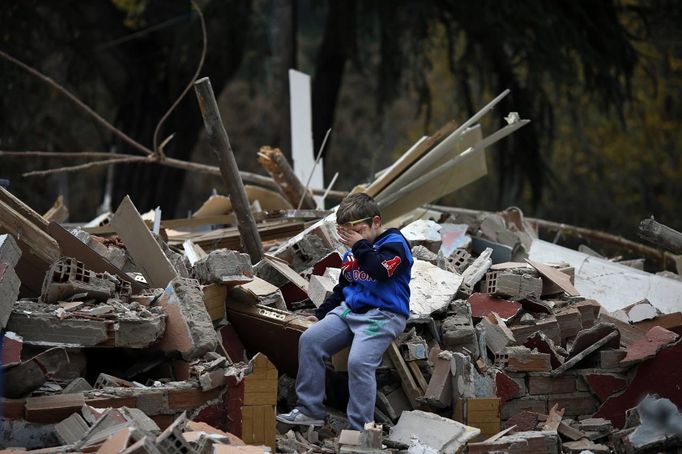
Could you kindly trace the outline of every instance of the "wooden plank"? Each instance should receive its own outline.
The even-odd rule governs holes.
[[[121,279],[130,283],[134,294],[138,293],[149,286],[133,279],[76,237],[57,223],[53,221],[49,223],[47,232],[56,240],[60,247],[64,256],[72,257],[82,262],[86,268],[95,272],[100,273],[107,272],[120,278]]]
[[[176,271],[158,244],[132,202],[129,196],[126,196],[119,206],[112,219],[111,224],[123,241],[138,268],[152,287],[165,288],[169,282],[177,276]]]
[[[425,379],[416,361],[411,361],[406,363],[407,364],[421,390],[423,395],[428,387],[428,384]]]
[[[449,145],[445,163],[435,162],[434,165],[428,165],[424,173],[406,173],[383,191],[377,198],[382,210],[382,220],[388,221],[424,204],[429,203],[474,181],[487,173],[487,169],[484,149],[479,150],[452,168],[446,169],[445,164],[450,162],[470,147],[481,140],[482,136],[480,127],[468,130],[456,143]]]
[[[577,296],[580,294],[571,282],[570,276],[556,269],[544,264],[526,259],[526,262],[538,271],[542,275],[557,285],[570,296]]]
[[[401,385],[413,409],[421,408],[417,400],[417,398],[423,395],[410,370],[400,353],[398,346],[393,341],[389,346],[387,350],[389,357],[393,363],[401,380]]]
[[[42,216],[27,205],[4,188],[0,187],[0,201],[6,204],[41,230],[46,231],[48,223]]]
[[[51,264],[60,258],[60,249],[56,241],[45,232],[42,228],[23,216],[11,206],[3,201],[0,201],[0,234],[6,233],[13,236],[22,252],[21,258],[14,269],[21,280],[22,287],[20,296],[35,297],[40,295],[45,274]]]

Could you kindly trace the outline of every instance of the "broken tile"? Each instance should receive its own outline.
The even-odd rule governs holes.
[[[498,314],[500,318],[506,321],[514,317],[521,310],[521,304],[517,302],[499,298],[495,298],[485,293],[474,293],[466,299],[471,307],[472,318],[479,319],[494,312]]]
[[[54,426],[56,436],[58,437],[62,444],[69,445],[75,444],[78,441],[83,437],[90,427],[79,413],[74,413],[70,416]]]
[[[496,395],[500,398],[502,403],[513,398],[520,397],[525,393],[525,389],[522,390],[518,382],[510,377],[506,374],[498,370],[495,374],[495,379]]]
[[[629,366],[647,359],[654,357],[659,350],[664,347],[675,341],[680,337],[677,334],[657,326],[650,329],[643,338],[628,347],[626,356],[618,363],[622,366]]]

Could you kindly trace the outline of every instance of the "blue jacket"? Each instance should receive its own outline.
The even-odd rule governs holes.
[[[380,308],[409,317],[409,309],[411,268],[414,262],[408,242],[398,229],[388,229],[376,238],[373,244],[366,240],[360,240],[353,245],[352,250],[344,254],[341,277],[333,292],[314,313],[320,321],[325,315],[344,301],[353,312],[363,313],[373,308]]]

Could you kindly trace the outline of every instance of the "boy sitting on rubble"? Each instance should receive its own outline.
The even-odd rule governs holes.
[[[378,204],[366,194],[358,193],[347,196],[341,203],[336,213],[338,233],[343,243],[352,249],[344,255],[341,276],[333,292],[315,312],[314,320],[320,320],[303,333],[299,342],[299,364],[296,385],[298,406],[289,413],[277,415],[277,421],[290,424],[322,426],[326,414],[323,402],[325,395],[325,360],[350,345],[348,361],[349,399],[347,410],[350,429],[363,430],[365,423],[374,421],[374,410],[376,395],[376,371],[388,346],[404,330],[409,313],[410,281],[413,259],[408,242],[398,229],[383,229]]]

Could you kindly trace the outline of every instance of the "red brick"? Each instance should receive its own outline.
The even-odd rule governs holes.
[[[533,412],[524,410],[516,414],[509,418],[505,424],[505,427],[508,428],[512,426],[517,426],[513,429],[515,432],[530,431],[535,431],[537,426],[539,422],[539,417],[538,413]]]
[[[2,354],[0,364],[4,365],[8,365],[21,363],[21,355],[23,344],[22,338],[14,333],[5,333],[2,342]]]
[[[524,397],[517,399],[508,400],[502,407],[502,412],[501,419],[506,420],[524,410],[530,411],[542,414],[547,414],[547,400],[546,396],[534,396],[530,397]]]
[[[589,392],[576,392],[566,395],[556,395],[548,396],[548,406],[551,407],[556,403],[560,409],[565,409],[564,417],[574,417],[588,415],[592,415],[597,408],[598,402]]]
[[[531,349],[537,349],[541,353],[545,353],[550,355],[550,361],[552,368],[558,368],[563,362],[563,358],[556,352],[554,342],[541,332],[537,332],[528,338],[523,345]]]
[[[626,387],[627,383],[624,377],[611,374],[598,374],[586,374],[584,377],[593,393],[602,401],[606,400],[610,395],[622,390]]]
[[[576,377],[571,375],[564,375],[559,377],[537,376],[529,376],[528,383],[528,390],[531,395],[538,395],[557,394],[570,393],[576,391]]]

